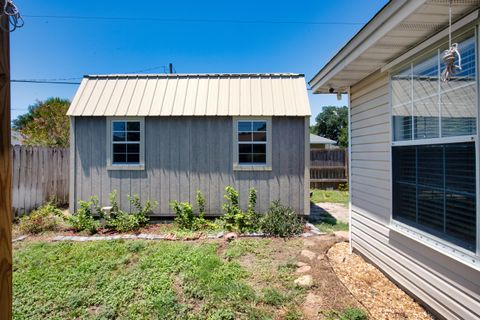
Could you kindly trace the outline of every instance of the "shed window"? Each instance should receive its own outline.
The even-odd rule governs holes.
[[[238,147],[238,164],[243,165],[265,165],[267,162],[267,121],[237,121]]]
[[[114,118],[109,120],[109,160],[108,162],[110,169],[131,169],[135,167],[139,167],[143,165],[143,118],[127,119],[116,119]]]
[[[462,57],[462,69],[452,76],[448,82],[441,82],[441,72],[445,68],[440,58],[445,46],[441,47],[418,61],[414,61],[391,77],[393,137],[392,148],[393,208],[392,219],[431,235],[445,243],[453,244],[472,252],[476,252],[478,246],[477,231],[477,174],[476,169],[477,117],[476,42],[474,36],[457,39]]]

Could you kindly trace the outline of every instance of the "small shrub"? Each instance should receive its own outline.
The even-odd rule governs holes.
[[[239,192],[229,185],[225,189],[226,193],[224,197],[227,201],[222,207],[224,214],[222,218],[224,228],[230,231],[234,230],[240,232],[253,231],[257,228],[255,208],[256,200],[256,193],[255,189],[251,188],[249,192],[249,203],[247,212],[243,212],[239,206]]]
[[[59,225],[59,219],[63,214],[59,209],[54,206],[52,202],[45,203],[46,204],[31,212],[29,216],[25,216],[21,218],[19,224],[19,228],[23,233],[34,234],[38,234],[47,231],[54,231],[58,229]]]
[[[340,183],[338,186],[338,190],[341,191],[349,191],[349,187],[348,183]]]
[[[133,197],[129,195],[127,196],[130,203],[134,210],[131,214],[133,215],[138,222],[138,226],[142,227],[147,225],[152,214],[154,209],[158,206],[158,202],[154,201],[153,203],[149,200],[146,201],[144,206],[142,206],[140,199],[137,193]]]
[[[187,202],[179,202],[175,200],[171,202],[171,206],[176,215],[175,221],[179,226],[181,228],[192,230],[193,228],[194,222],[194,218],[193,209],[191,204]]]
[[[150,200],[147,200],[144,206],[141,203],[140,198],[137,193],[133,196],[127,195],[129,201],[133,210],[130,213],[120,210],[117,199],[117,191],[113,190],[109,197],[111,209],[109,213],[102,213],[105,220],[105,226],[110,229],[119,232],[127,232],[136,230],[147,225],[148,224],[150,215],[152,214],[154,209],[158,204],[156,201],[152,203]]]
[[[200,218],[204,218],[205,210],[205,200],[204,196],[200,190],[197,190],[196,193],[196,200],[198,208],[198,217]]]
[[[302,233],[304,225],[302,219],[295,213],[293,209],[286,207],[281,204],[278,199],[271,204],[269,209],[265,215],[261,218],[260,223],[260,229],[266,234],[271,236],[286,237],[290,237]]]
[[[98,198],[92,196],[89,201],[79,201],[80,208],[71,216],[67,218],[67,220],[73,229],[78,232],[85,231],[91,234],[95,234],[100,226],[99,222],[94,219],[93,214],[95,211],[100,217],[102,214],[102,212],[98,202]]]

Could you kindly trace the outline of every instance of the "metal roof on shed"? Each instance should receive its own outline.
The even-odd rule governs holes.
[[[171,74],[133,75],[92,75],[84,77],[67,113],[70,116],[310,116],[310,109],[304,75],[286,73],[284,74]]]

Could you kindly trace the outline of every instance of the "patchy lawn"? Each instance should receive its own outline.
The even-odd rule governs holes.
[[[239,239],[229,243],[222,240],[198,241],[105,241],[77,243],[65,242],[54,243],[29,240],[14,244],[14,319],[316,319],[321,312],[330,315],[340,315],[352,308],[360,310],[360,306],[338,279],[324,257],[329,247],[336,241],[334,236],[304,240],[299,238],[287,240],[279,239]],[[304,273],[298,271],[298,263],[311,266],[309,273],[314,279],[314,286],[307,288],[297,286],[293,281]],[[314,255],[311,259],[304,256],[302,251],[307,242]]]
[[[349,231],[349,224],[345,222],[336,220],[329,220],[324,222],[316,223],[315,225],[320,231],[328,233],[333,233],[337,231]]]
[[[312,190],[313,194],[310,201],[313,203],[320,203],[324,202],[337,203],[343,204],[344,206],[348,206],[349,196],[348,191],[328,190],[324,190],[314,189]]]

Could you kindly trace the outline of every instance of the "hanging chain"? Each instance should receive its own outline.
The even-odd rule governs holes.
[[[6,17],[7,15],[8,23],[8,28],[5,28],[0,22],[0,28],[5,31],[9,32],[13,32],[14,31],[18,28],[20,28],[24,26],[24,21],[20,14],[19,10],[13,2],[13,0],[4,0],[4,5],[2,9],[0,6],[0,17],[5,15]]]

